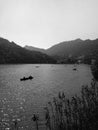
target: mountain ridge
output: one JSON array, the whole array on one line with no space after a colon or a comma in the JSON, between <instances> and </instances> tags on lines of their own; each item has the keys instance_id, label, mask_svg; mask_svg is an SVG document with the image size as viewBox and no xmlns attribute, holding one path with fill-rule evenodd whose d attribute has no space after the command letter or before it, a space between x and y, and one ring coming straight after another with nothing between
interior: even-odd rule
<instances>
[{"instance_id":1,"label":"mountain ridge","mask_svg":"<svg viewBox=\"0 0 98 130\"><path fill-rule=\"evenodd\" d=\"M20 46L13 42L11 42L3 38L0 38L0 64L7 64L16 63L14 64L19 63L55 63L56 61L51 57L46 54L36 51L31 51L24 48Z\"/></svg>"},{"instance_id":2,"label":"mountain ridge","mask_svg":"<svg viewBox=\"0 0 98 130\"><path fill-rule=\"evenodd\" d=\"M56 61L64 60L64 64L66 60L68 64L71 58L71 60L74 60L79 59L81 56L85 62L83 63L90 63L91 61L91 59L98 59L98 39L92 40L88 39L84 40L79 39L79 38L74 40L68 41L64 41L54 45L51 47L47 49L45 49L29 46L22 47L18 45L14 42L12 41L11 43L9 40L2 38L0 38L0 64L5 63L56 63Z\"/></svg>"},{"instance_id":3,"label":"mountain ridge","mask_svg":"<svg viewBox=\"0 0 98 130\"><path fill-rule=\"evenodd\" d=\"M85 61L89 59L90 60L97 57L98 59L98 39L90 40L91 39L82 40L78 38L78 39L73 40L69 41L64 41L52 46L53 47L47 48L49 49L44 50L44 54L45 53L53 57L55 57L58 61L58 59L62 59L72 57L76 58L83 57L84 57ZM30 49L33 50L33 48ZM40 49L39 50L40 52Z\"/></svg>"}]
</instances>

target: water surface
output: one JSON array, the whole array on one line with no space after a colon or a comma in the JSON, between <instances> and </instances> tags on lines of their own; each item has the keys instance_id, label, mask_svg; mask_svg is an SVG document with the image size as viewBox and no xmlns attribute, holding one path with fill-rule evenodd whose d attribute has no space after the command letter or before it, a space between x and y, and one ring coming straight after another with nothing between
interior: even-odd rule
<instances>
[{"instance_id":1,"label":"water surface","mask_svg":"<svg viewBox=\"0 0 98 130\"><path fill-rule=\"evenodd\" d=\"M53 97L57 95L59 91L63 91L65 92L67 97L69 97L74 94L79 94L81 86L86 84L90 84L91 78L92 80L92 76L89 65L78 65L76 68L78 69L75 71L73 70L74 66L75 65L56 65L32 64L23 64L21 65L0 65L0 116L1 114L0 120L3 122L7 122L6 127L9 127L10 122L15 119L17 119L21 122L25 122L24 123L20 123L20 129L22 129L22 125L24 130L26 129L30 130L32 128L27 126L29 126L31 121L30 120L34 112L35 113L40 113L40 115L43 115L43 108L49 100L51 101ZM27 77L31 75L35 78L34 79L26 81L20 81L20 80L23 76Z\"/></svg>"}]
</instances>

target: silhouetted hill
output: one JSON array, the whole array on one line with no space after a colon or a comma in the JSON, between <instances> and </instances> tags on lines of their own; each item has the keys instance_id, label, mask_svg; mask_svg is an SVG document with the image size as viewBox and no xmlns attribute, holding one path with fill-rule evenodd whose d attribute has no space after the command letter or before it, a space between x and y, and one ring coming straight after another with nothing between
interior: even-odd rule
<instances>
[{"instance_id":1,"label":"silhouetted hill","mask_svg":"<svg viewBox=\"0 0 98 130\"><path fill-rule=\"evenodd\" d=\"M0 39L0 64L9 63L55 63L56 61L54 59L47 55L40 52L34 51L30 51L21 47L13 42L9 42L8 40L1 38Z\"/></svg>"}]
</instances>

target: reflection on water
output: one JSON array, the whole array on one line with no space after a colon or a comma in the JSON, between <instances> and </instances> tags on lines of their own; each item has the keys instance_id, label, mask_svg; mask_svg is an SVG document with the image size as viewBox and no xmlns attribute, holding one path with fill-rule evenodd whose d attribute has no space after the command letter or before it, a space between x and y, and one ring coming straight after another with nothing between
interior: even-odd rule
<instances>
[{"instance_id":1,"label":"reflection on water","mask_svg":"<svg viewBox=\"0 0 98 130\"><path fill-rule=\"evenodd\" d=\"M33 114L36 113L40 113L40 114L43 119L43 108L49 100L52 100L53 96L56 96L59 91L64 91L68 97L76 93L78 94L80 90L81 86L81 85L90 83L92 77L89 66L85 65L78 65L77 67L77 71L73 71L73 65L42 65L44 64L38 65L33 65L29 64L27 65L23 64L25 65L0 65L0 120L1 124L0 127L6 127L4 128L14 127L14 123L16 119L19 123L20 130L24 129L29 130L34 126L32 121L31 120ZM20 80L23 76L27 77L31 75L35 78L34 79L20 82ZM41 118L40 121L41 119L40 125L44 122Z\"/></svg>"}]
</instances>

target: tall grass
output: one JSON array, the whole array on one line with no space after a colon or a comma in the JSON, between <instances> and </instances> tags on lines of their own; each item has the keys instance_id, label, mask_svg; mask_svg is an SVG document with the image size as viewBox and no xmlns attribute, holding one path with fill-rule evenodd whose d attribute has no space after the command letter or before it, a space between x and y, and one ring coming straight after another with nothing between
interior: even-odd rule
<instances>
[{"instance_id":1,"label":"tall grass","mask_svg":"<svg viewBox=\"0 0 98 130\"><path fill-rule=\"evenodd\" d=\"M48 102L48 104L46 108L45 109L45 117L47 125L47 129L52 130L94 130L98 129L98 89L97 82L94 80L93 80L90 87L86 86L82 86L81 93L81 95L79 96L76 95L74 96L70 99L66 98L66 96L64 92L59 93L57 97L56 98L54 97L52 102Z\"/></svg>"}]
</instances>

